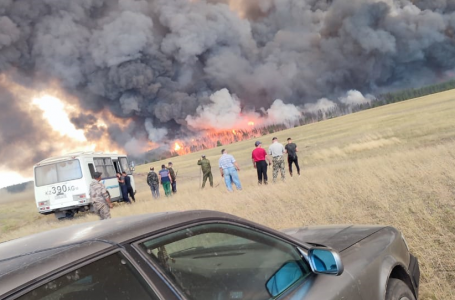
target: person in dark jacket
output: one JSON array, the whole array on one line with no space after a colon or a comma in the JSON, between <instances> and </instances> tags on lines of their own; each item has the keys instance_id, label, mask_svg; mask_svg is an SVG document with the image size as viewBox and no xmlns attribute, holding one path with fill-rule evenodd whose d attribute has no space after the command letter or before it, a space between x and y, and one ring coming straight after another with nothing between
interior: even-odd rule
<instances>
[{"instance_id":1,"label":"person in dark jacket","mask_svg":"<svg viewBox=\"0 0 455 300\"><path fill-rule=\"evenodd\" d=\"M171 184L172 192L173 193L175 194L177 192L176 183L176 174L174 170L173 169L173 164L174 163L170 162L168 164L167 170L168 169L170 176L172 180Z\"/></svg>"},{"instance_id":2,"label":"person in dark jacket","mask_svg":"<svg viewBox=\"0 0 455 300\"><path fill-rule=\"evenodd\" d=\"M129 195L135 203L135 201L134 191L131 184L131 179L127 174L126 172L122 172L122 174L124 178L127 189L127 191Z\"/></svg>"},{"instance_id":3,"label":"person in dark jacket","mask_svg":"<svg viewBox=\"0 0 455 300\"><path fill-rule=\"evenodd\" d=\"M210 161L205 157L207 156L203 155L202 154L201 159L198 160L197 164L201 166L201 170L203 175L202 188L202 190L205 186L207 179L209 179L210 185L212 188L213 186L213 176L211 170L211 166Z\"/></svg>"},{"instance_id":4,"label":"person in dark jacket","mask_svg":"<svg viewBox=\"0 0 455 300\"><path fill-rule=\"evenodd\" d=\"M300 169L298 161L298 157L297 155L298 149L296 144L291 141L293 140L289 137L287 140L287 144L285 147L285 149L288 155L288 161L289 171L291 178L293 175L292 164L294 163L297 170L298 176L300 176Z\"/></svg>"},{"instance_id":5,"label":"person in dark jacket","mask_svg":"<svg viewBox=\"0 0 455 300\"><path fill-rule=\"evenodd\" d=\"M128 197L128 193L124 178L121 173L117 173L117 177L119 185L121 196L124 202L130 204L132 203Z\"/></svg>"},{"instance_id":6,"label":"person in dark jacket","mask_svg":"<svg viewBox=\"0 0 455 300\"><path fill-rule=\"evenodd\" d=\"M150 167L150 171L147 176L147 183L149 186L151 190L153 198L154 198L156 199L160 197L159 188L159 179L158 174L154 171L154 167Z\"/></svg>"}]
</instances>

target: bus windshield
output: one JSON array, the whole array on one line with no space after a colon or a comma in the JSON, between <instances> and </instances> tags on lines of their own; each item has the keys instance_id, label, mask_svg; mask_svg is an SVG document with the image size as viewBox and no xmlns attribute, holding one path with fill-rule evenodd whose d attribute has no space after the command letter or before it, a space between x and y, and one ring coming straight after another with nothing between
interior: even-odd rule
<instances>
[{"instance_id":1,"label":"bus windshield","mask_svg":"<svg viewBox=\"0 0 455 300\"><path fill-rule=\"evenodd\" d=\"M58 183L78 179L82 178L82 173L80 165L79 160L76 159L72 160L66 161L35 167L35 185L38 187Z\"/></svg>"}]
</instances>

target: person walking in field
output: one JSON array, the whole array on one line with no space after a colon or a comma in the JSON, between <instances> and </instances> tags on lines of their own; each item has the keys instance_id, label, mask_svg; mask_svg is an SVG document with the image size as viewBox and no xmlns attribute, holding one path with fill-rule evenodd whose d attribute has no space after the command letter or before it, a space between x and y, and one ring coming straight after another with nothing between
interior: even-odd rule
<instances>
[{"instance_id":1,"label":"person walking in field","mask_svg":"<svg viewBox=\"0 0 455 300\"><path fill-rule=\"evenodd\" d=\"M91 182L90 187L90 197L93 204L94 212L99 215L100 219L102 220L111 218L110 211L113 207L109 194L106 189L103 183L100 182L102 173L100 172L94 172L94 178Z\"/></svg>"},{"instance_id":2,"label":"person walking in field","mask_svg":"<svg viewBox=\"0 0 455 300\"><path fill-rule=\"evenodd\" d=\"M168 163L168 168L170 175L170 177L172 180L171 186L172 192L173 193L175 194L177 192L176 183L176 174L174 170L173 169L173 163L171 162Z\"/></svg>"},{"instance_id":3,"label":"person walking in field","mask_svg":"<svg viewBox=\"0 0 455 300\"><path fill-rule=\"evenodd\" d=\"M160 183L158 175L154 170L154 167L150 167L150 171L147 176L147 183L149 186L151 190L153 198L155 198L156 199L160 197L159 188L159 183Z\"/></svg>"},{"instance_id":4,"label":"person walking in field","mask_svg":"<svg viewBox=\"0 0 455 300\"><path fill-rule=\"evenodd\" d=\"M255 142L255 147L256 147L252 152L252 160L254 168L257 169L258 181L259 186L260 184L261 186L264 181L265 186L266 185L268 184L267 167L267 161L269 166L270 164L271 166L271 161L269 157L267 156L267 152L262 148L262 144L259 140Z\"/></svg>"},{"instance_id":5,"label":"person walking in field","mask_svg":"<svg viewBox=\"0 0 455 300\"><path fill-rule=\"evenodd\" d=\"M211 166L210 161L205 157L207 156L203 155L202 154L201 159L198 160L197 164L201 166L201 170L203 175L202 185L202 189L204 188L207 180L209 178L210 186L213 187L213 178L211 170Z\"/></svg>"},{"instance_id":6,"label":"person walking in field","mask_svg":"<svg viewBox=\"0 0 455 300\"><path fill-rule=\"evenodd\" d=\"M135 202L134 190L133 189L131 183L131 179L124 170L122 173L122 174L124 178L125 183L127 190L127 192L134 202Z\"/></svg>"},{"instance_id":7,"label":"person walking in field","mask_svg":"<svg viewBox=\"0 0 455 300\"><path fill-rule=\"evenodd\" d=\"M170 178L170 173L168 169L165 168L167 167L163 164L161 169L158 174L160 183L164 186L163 187L166 197L168 197L172 195L171 187L172 181L171 176Z\"/></svg>"},{"instance_id":8,"label":"person walking in field","mask_svg":"<svg viewBox=\"0 0 455 300\"><path fill-rule=\"evenodd\" d=\"M298 161L298 157L297 155L298 149L296 144L291 141L293 140L289 137L287 140L287 144L285 147L285 149L288 155L288 160L289 172L291 177L293 176L292 165L292 163L294 163L297 170L298 176L300 176L300 169Z\"/></svg>"},{"instance_id":9,"label":"person walking in field","mask_svg":"<svg viewBox=\"0 0 455 300\"><path fill-rule=\"evenodd\" d=\"M285 153L285 149L281 143L279 143L277 137L273 137L272 142L273 143L269 146L268 153L268 154L272 156L273 166L273 182L277 182L276 181L278 174L279 170L281 174L281 178L284 182L285 178L285 166L283 155Z\"/></svg>"},{"instance_id":10,"label":"person walking in field","mask_svg":"<svg viewBox=\"0 0 455 300\"><path fill-rule=\"evenodd\" d=\"M224 178L227 189L231 192L233 191L232 186L232 181L238 190L242 190L242 189L238 174L238 171L240 171L238 164L232 155L229 155L225 149L221 150L222 155L219 160L219 167L221 175Z\"/></svg>"}]
</instances>

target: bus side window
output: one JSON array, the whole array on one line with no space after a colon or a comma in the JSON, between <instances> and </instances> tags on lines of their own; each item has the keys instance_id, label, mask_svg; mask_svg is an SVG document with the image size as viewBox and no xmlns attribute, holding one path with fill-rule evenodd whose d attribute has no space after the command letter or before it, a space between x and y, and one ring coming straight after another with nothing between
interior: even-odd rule
<instances>
[{"instance_id":1,"label":"bus side window","mask_svg":"<svg viewBox=\"0 0 455 300\"><path fill-rule=\"evenodd\" d=\"M94 165L91 163L88 164L88 165L92 179L94 179L94 171L95 173Z\"/></svg>"},{"instance_id":2,"label":"bus side window","mask_svg":"<svg viewBox=\"0 0 455 300\"><path fill-rule=\"evenodd\" d=\"M116 173L122 173L122 172L119 167L119 164L117 160L113 160L113 162Z\"/></svg>"}]
</instances>

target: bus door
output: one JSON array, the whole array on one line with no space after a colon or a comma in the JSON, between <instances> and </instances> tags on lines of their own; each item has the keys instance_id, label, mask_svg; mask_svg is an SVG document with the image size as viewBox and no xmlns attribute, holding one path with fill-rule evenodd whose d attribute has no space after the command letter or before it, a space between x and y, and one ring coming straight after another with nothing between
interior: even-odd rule
<instances>
[{"instance_id":1,"label":"bus door","mask_svg":"<svg viewBox=\"0 0 455 300\"><path fill-rule=\"evenodd\" d=\"M120 173L121 175L122 171L119 161L117 160L119 159L114 159L112 160L113 162L116 173Z\"/></svg>"}]
</instances>

